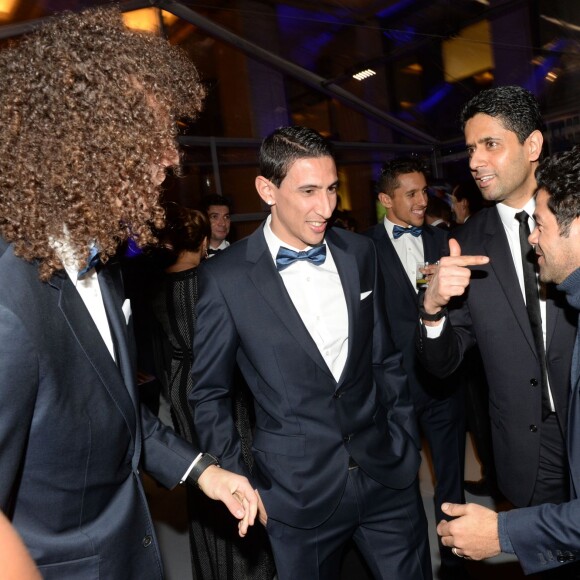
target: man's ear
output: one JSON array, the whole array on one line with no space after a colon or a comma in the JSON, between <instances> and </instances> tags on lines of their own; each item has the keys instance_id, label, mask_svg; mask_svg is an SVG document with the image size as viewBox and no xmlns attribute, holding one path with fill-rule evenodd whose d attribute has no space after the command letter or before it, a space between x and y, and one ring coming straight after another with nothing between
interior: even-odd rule
<instances>
[{"instance_id":1,"label":"man's ear","mask_svg":"<svg viewBox=\"0 0 580 580\"><path fill-rule=\"evenodd\" d=\"M378 195L378 199L382 206L386 208L386 209L390 209L392 206L392 197L387 194L381 191Z\"/></svg>"},{"instance_id":2,"label":"man's ear","mask_svg":"<svg viewBox=\"0 0 580 580\"><path fill-rule=\"evenodd\" d=\"M543 137L542 133L538 130L534 130L528 137L526 140L527 144L529 157L531 162L535 162L538 161L542 150L543 142Z\"/></svg>"},{"instance_id":3,"label":"man's ear","mask_svg":"<svg viewBox=\"0 0 580 580\"><path fill-rule=\"evenodd\" d=\"M257 176L255 180L255 186L257 191L261 198L267 205L271 206L276 203L275 192L275 187L273 183L269 180L262 176Z\"/></svg>"}]
</instances>

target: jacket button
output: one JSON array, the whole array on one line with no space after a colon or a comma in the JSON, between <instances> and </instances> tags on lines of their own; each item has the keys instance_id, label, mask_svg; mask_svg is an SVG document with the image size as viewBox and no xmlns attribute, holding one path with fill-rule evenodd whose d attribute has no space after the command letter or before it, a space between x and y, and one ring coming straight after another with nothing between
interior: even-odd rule
<instances>
[{"instance_id":1,"label":"jacket button","mask_svg":"<svg viewBox=\"0 0 580 580\"><path fill-rule=\"evenodd\" d=\"M351 440L352 434L350 434L343 437L343 442L347 443L348 442Z\"/></svg>"},{"instance_id":2,"label":"jacket button","mask_svg":"<svg viewBox=\"0 0 580 580\"><path fill-rule=\"evenodd\" d=\"M567 560L571 562L576 560L576 558L574 554L570 553L568 553Z\"/></svg>"},{"instance_id":3,"label":"jacket button","mask_svg":"<svg viewBox=\"0 0 580 580\"><path fill-rule=\"evenodd\" d=\"M538 429L536 425L532 424L529 427L530 432L534 433L537 432Z\"/></svg>"},{"instance_id":4,"label":"jacket button","mask_svg":"<svg viewBox=\"0 0 580 580\"><path fill-rule=\"evenodd\" d=\"M557 559L559 563L567 562L567 560L566 556L562 555L558 555Z\"/></svg>"},{"instance_id":5,"label":"jacket button","mask_svg":"<svg viewBox=\"0 0 580 580\"><path fill-rule=\"evenodd\" d=\"M338 399L342 397L343 396L343 392L339 391L337 391L333 394L333 398L336 399Z\"/></svg>"},{"instance_id":6,"label":"jacket button","mask_svg":"<svg viewBox=\"0 0 580 580\"><path fill-rule=\"evenodd\" d=\"M146 548L150 546L151 545L153 540L151 535L147 535L143 538L142 543L142 545Z\"/></svg>"},{"instance_id":7,"label":"jacket button","mask_svg":"<svg viewBox=\"0 0 580 580\"><path fill-rule=\"evenodd\" d=\"M539 384L537 379L533 378L531 378L530 381L530 385L535 387L536 386Z\"/></svg>"}]
</instances>

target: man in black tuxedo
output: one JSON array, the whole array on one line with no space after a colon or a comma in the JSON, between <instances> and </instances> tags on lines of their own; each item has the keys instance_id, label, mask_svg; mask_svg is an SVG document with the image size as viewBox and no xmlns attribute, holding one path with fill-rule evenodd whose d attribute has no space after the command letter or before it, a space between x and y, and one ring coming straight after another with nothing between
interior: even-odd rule
<instances>
[{"instance_id":1,"label":"man in black tuxedo","mask_svg":"<svg viewBox=\"0 0 580 580\"><path fill-rule=\"evenodd\" d=\"M445 506L445 512L456 519L439 523L438 533L442 535L445 545L452 546L458 556L476 559L489 558L503 552L516 554L526 574L541 572L549 578L579 578L580 536L578 524L580 517L580 336L577 335L574 349L570 396L567 444L569 453L571 492L571 501L558 504L545 504L498 513L476 504ZM538 187L537 201L534 216L536 227L528 239L538 257L539 275L542 282L554 282L565 293L567 301L576 311L580 311L580 147L576 146L573 150L555 156L542 162L536 172Z\"/></svg>"},{"instance_id":2,"label":"man in black tuxedo","mask_svg":"<svg viewBox=\"0 0 580 580\"><path fill-rule=\"evenodd\" d=\"M352 536L376 578L395 580L431 578L424 512L418 490L419 441L414 413L405 375L384 316L384 305L375 249L370 239L339 228L326 230L336 204L338 179L330 144L315 131L302 127L281 127L264 140L260 152L260 172L255 184L261 199L271 207L271 215L253 235L233 245L217 259L205 262L200 269L196 332L194 338L193 391L194 421L201 443L229 469L243 474L247 471L232 416L231 397L236 360L255 399L256 425L253 443L254 466L251 478L262 499L261 518L266 524L280 580L338 579L342 547Z\"/></svg>"},{"instance_id":3,"label":"man in black tuxedo","mask_svg":"<svg viewBox=\"0 0 580 580\"><path fill-rule=\"evenodd\" d=\"M434 265L447 251L447 232L443 229L425 224L425 214L428 202L428 188L421 161L401 157L384 164L377 185L379 202L388 210L385 219L367 232L375 244L379 260L379 267L384 281L385 297L384 305L392 331L395 344L403 355L403 366L408 376L413 401L420 426L430 448L435 474L435 513L438 521L443 517L440 505L443 500L461 503L463 499L463 482L465 447L465 425L462 393L455 376L443 381L425 371L418 361L414 343L418 312L418 287L416 283L421 263L428 262ZM454 578L464 576L463 563L451 554L450 548L440 546L442 568L440 576L444 578Z\"/></svg>"},{"instance_id":4,"label":"man in black tuxedo","mask_svg":"<svg viewBox=\"0 0 580 580\"><path fill-rule=\"evenodd\" d=\"M422 361L429 370L443 376L456 369L468 348L478 343L489 387L489 406L498 483L501 492L516 506L520 507L547 502L561 503L569 498L567 453L565 444L571 359L577 317L566 304L562 293L549 283L538 285L527 237L536 225L533 219L536 183L534 175L542 150L542 121L537 100L527 91L519 87L501 87L481 92L468 103L461 112L471 172L485 199L497 202L495 206L479 212L454 233L455 239L450 240L450 257L443 258L425 294L421 312L418 346Z\"/></svg>"},{"instance_id":5,"label":"man in black tuxedo","mask_svg":"<svg viewBox=\"0 0 580 580\"><path fill-rule=\"evenodd\" d=\"M0 509L8 515L46 579L163 579L163 566L140 475L141 468L169 489L186 481L197 483L208 496L222 500L240 520L240 534L244 535L257 510L257 496L246 479L216 467L213 457L199 452L158 421L140 402L136 384L130 303L125 298L119 271L109 260L120 242L132 236L142 243L153 241L148 222L161 226L163 212L157 202L166 167L177 163L174 116L194 116L201 107L203 92L195 68L188 58L161 38L129 32L117 9L102 9L60 16L14 47L0 51Z\"/></svg>"}]
</instances>

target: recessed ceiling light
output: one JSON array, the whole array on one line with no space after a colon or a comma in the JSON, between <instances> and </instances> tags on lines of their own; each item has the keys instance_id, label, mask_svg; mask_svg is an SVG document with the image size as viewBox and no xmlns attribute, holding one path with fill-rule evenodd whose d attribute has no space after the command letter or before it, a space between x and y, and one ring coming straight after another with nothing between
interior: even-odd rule
<instances>
[{"instance_id":1,"label":"recessed ceiling light","mask_svg":"<svg viewBox=\"0 0 580 580\"><path fill-rule=\"evenodd\" d=\"M354 76L352 77L359 81L365 80L365 79L370 77L376 75L375 71L371 69L367 69L352 75Z\"/></svg>"}]
</instances>

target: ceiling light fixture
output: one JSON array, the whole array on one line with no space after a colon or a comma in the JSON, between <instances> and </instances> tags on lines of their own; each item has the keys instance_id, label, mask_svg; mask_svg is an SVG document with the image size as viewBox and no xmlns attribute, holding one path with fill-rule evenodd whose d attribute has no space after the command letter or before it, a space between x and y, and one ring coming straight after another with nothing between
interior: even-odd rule
<instances>
[{"instance_id":1,"label":"ceiling light fixture","mask_svg":"<svg viewBox=\"0 0 580 580\"><path fill-rule=\"evenodd\" d=\"M16 9L19 3L19 0L0 0L0 20L8 20Z\"/></svg>"},{"instance_id":2,"label":"ceiling light fixture","mask_svg":"<svg viewBox=\"0 0 580 580\"><path fill-rule=\"evenodd\" d=\"M375 71L371 69L367 69L354 74L353 73L353 78L359 81L365 80L366 79L377 74L376 73Z\"/></svg>"}]
</instances>

